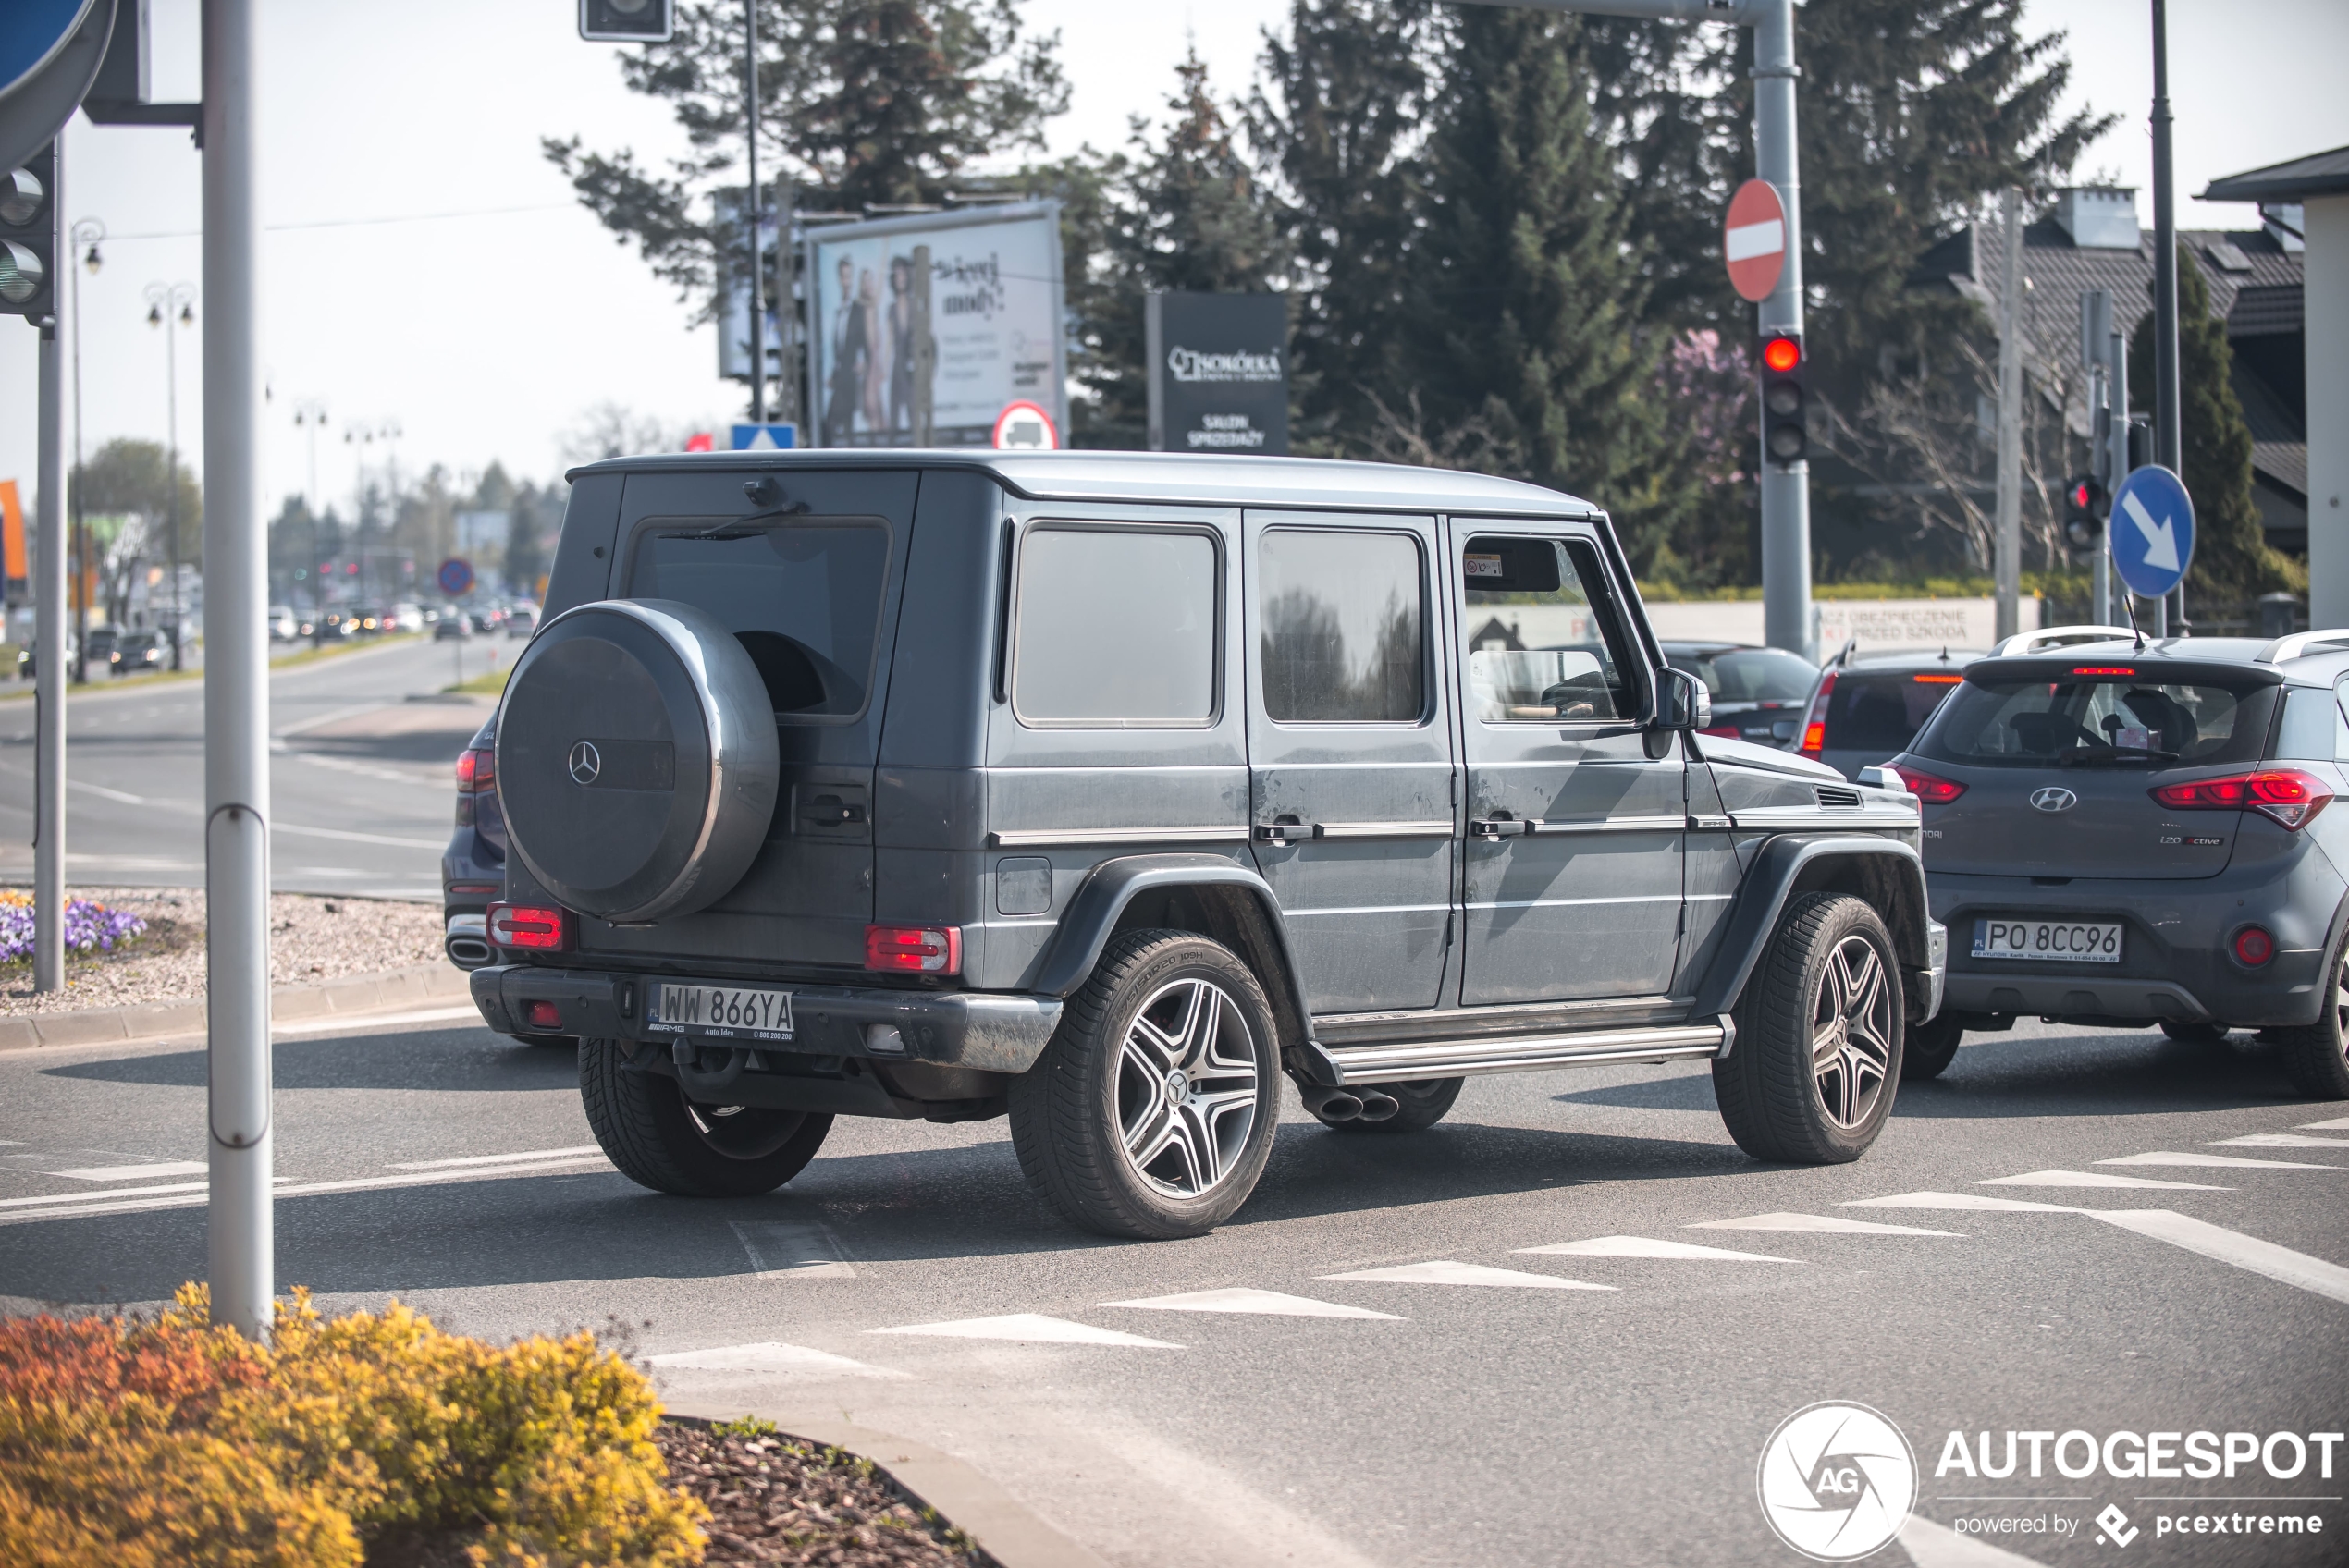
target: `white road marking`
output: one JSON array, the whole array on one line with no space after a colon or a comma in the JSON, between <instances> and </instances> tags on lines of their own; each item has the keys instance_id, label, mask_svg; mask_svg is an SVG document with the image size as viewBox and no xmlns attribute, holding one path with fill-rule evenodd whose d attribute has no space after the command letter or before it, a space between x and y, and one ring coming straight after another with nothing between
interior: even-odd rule
<instances>
[{"instance_id":1,"label":"white road marking","mask_svg":"<svg viewBox=\"0 0 2349 1568\"><path fill-rule=\"evenodd\" d=\"M2042 1568L2035 1561L1977 1538L1962 1535L1912 1513L1901 1526L1896 1537L1918 1568Z\"/></svg>"},{"instance_id":2,"label":"white road marking","mask_svg":"<svg viewBox=\"0 0 2349 1568\"><path fill-rule=\"evenodd\" d=\"M2329 1138L2307 1136L2297 1133L2284 1133L2254 1134L2217 1141L2207 1146L2287 1147L2349 1147L2349 1138Z\"/></svg>"},{"instance_id":3,"label":"white road marking","mask_svg":"<svg viewBox=\"0 0 2349 1568\"><path fill-rule=\"evenodd\" d=\"M2217 1191L2231 1191L2234 1189L2197 1183L2119 1175L2108 1172L2089 1172L2057 1170L2045 1170L2020 1175L1986 1180L1976 1184L2105 1189L2178 1189Z\"/></svg>"},{"instance_id":4,"label":"white road marking","mask_svg":"<svg viewBox=\"0 0 2349 1568\"><path fill-rule=\"evenodd\" d=\"M2097 1165L2316 1170L2337 1170L2337 1166L2282 1160L2258 1159L2187 1152L2158 1151L2096 1161Z\"/></svg>"},{"instance_id":5,"label":"white road marking","mask_svg":"<svg viewBox=\"0 0 2349 1568\"><path fill-rule=\"evenodd\" d=\"M1102 1303L1102 1307L1402 1321L1396 1315L1274 1292L1246 1288L1223 1288L1150 1298Z\"/></svg>"},{"instance_id":6,"label":"white road marking","mask_svg":"<svg viewBox=\"0 0 2349 1568\"><path fill-rule=\"evenodd\" d=\"M847 1377L886 1380L913 1380L910 1374L806 1347L767 1341L653 1355L648 1364L665 1370L788 1375L802 1378Z\"/></svg>"},{"instance_id":7,"label":"white road marking","mask_svg":"<svg viewBox=\"0 0 2349 1568\"><path fill-rule=\"evenodd\" d=\"M372 1028L397 1024L454 1022L468 1019L486 1030L477 1007L468 1004L462 1006L387 1014L350 1014L273 1025L273 1035L317 1034L340 1029Z\"/></svg>"},{"instance_id":8,"label":"white road marking","mask_svg":"<svg viewBox=\"0 0 2349 1568\"><path fill-rule=\"evenodd\" d=\"M1185 1347L1152 1339L1039 1314L1020 1314L866 1330L874 1334L908 1335L1178 1350Z\"/></svg>"},{"instance_id":9,"label":"white road marking","mask_svg":"<svg viewBox=\"0 0 2349 1568\"><path fill-rule=\"evenodd\" d=\"M1513 1250L1521 1254L1656 1259L1755 1261L1780 1264L1797 1264L1802 1261L1666 1240L1617 1235Z\"/></svg>"},{"instance_id":10,"label":"white road marking","mask_svg":"<svg viewBox=\"0 0 2349 1568\"><path fill-rule=\"evenodd\" d=\"M2349 1305L2349 1268L2166 1209L2142 1210L2082 1210L2101 1221L2159 1239L2201 1255Z\"/></svg>"},{"instance_id":11,"label":"white road marking","mask_svg":"<svg viewBox=\"0 0 2349 1568\"><path fill-rule=\"evenodd\" d=\"M86 1181L108 1181L137 1180L153 1177L203 1175L208 1173L208 1163L200 1161L173 1161L116 1166L79 1168L49 1170L45 1174Z\"/></svg>"},{"instance_id":12,"label":"white road marking","mask_svg":"<svg viewBox=\"0 0 2349 1568\"><path fill-rule=\"evenodd\" d=\"M68 779L68 785L72 788L122 803L145 806L159 803L148 798L115 790L80 779ZM172 804L186 804L182 802L161 802Z\"/></svg>"},{"instance_id":13,"label":"white road marking","mask_svg":"<svg viewBox=\"0 0 2349 1568\"><path fill-rule=\"evenodd\" d=\"M47 1208L61 1206L80 1206L103 1203L117 1197L149 1197L158 1194L203 1193L208 1189L205 1182L169 1183L154 1186L113 1189L102 1192L57 1194L0 1200L0 1210Z\"/></svg>"},{"instance_id":14,"label":"white road marking","mask_svg":"<svg viewBox=\"0 0 2349 1568\"><path fill-rule=\"evenodd\" d=\"M2321 1130L2341 1130L2349 1131L2349 1117L2342 1117L2298 1125L2306 1129Z\"/></svg>"},{"instance_id":15,"label":"white road marking","mask_svg":"<svg viewBox=\"0 0 2349 1568\"><path fill-rule=\"evenodd\" d=\"M68 1219L93 1218L151 1209L201 1207L207 1202L207 1183L193 1182L0 1201L0 1225ZM281 1198L370 1190L410 1188L468 1181L486 1181L542 1175L593 1175L601 1173L577 1157L538 1164L492 1167L296 1183L279 1176L275 1196ZM609 1169L599 1153L594 1161Z\"/></svg>"},{"instance_id":16,"label":"white road marking","mask_svg":"<svg viewBox=\"0 0 2349 1568\"><path fill-rule=\"evenodd\" d=\"M1959 1233L1858 1220L1838 1216L1824 1216L1787 1212L1774 1212L1741 1219L1697 1222L1684 1228L1826 1233L1846 1233L1948 1237L1962 1237Z\"/></svg>"},{"instance_id":17,"label":"white road marking","mask_svg":"<svg viewBox=\"0 0 2349 1568\"><path fill-rule=\"evenodd\" d=\"M730 1227L747 1254L757 1279L855 1279L856 1270L842 1256L836 1239L826 1226L810 1222L759 1221L730 1221Z\"/></svg>"},{"instance_id":18,"label":"white road marking","mask_svg":"<svg viewBox=\"0 0 2349 1568\"><path fill-rule=\"evenodd\" d=\"M1853 1200L1841 1207L1863 1207L1959 1211L2072 1212L2072 1207L1982 1194L1925 1191L1863 1200Z\"/></svg>"},{"instance_id":19,"label":"white road marking","mask_svg":"<svg viewBox=\"0 0 2349 1568\"><path fill-rule=\"evenodd\" d=\"M271 825L272 833L312 837L342 841L439 851L446 850L446 839L428 840L277 822Z\"/></svg>"},{"instance_id":20,"label":"white road marking","mask_svg":"<svg viewBox=\"0 0 2349 1568\"><path fill-rule=\"evenodd\" d=\"M603 1155L598 1145L571 1147L505 1154L458 1158L419 1162L405 1162L391 1164L388 1169L405 1170L425 1170L540 1162Z\"/></svg>"},{"instance_id":21,"label":"white road marking","mask_svg":"<svg viewBox=\"0 0 2349 1568\"><path fill-rule=\"evenodd\" d=\"M1506 1287L1614 1292L1619 1287L1592 1283L1554 1276L1443 1260L1320 1277L1331 1280L1393 1283L1410 1283L1478 1287Z\"/></svg>"}]
</instances>

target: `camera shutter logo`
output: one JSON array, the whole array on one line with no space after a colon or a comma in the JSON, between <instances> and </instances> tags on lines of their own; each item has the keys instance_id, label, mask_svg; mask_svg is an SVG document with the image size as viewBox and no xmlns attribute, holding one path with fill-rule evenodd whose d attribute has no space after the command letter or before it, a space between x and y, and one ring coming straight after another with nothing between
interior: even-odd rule
<instances>
[{"instance_id":1,"label":"camera shutter logo","mask_svg":"<svg viewBox=\"0 0 2349 1568\"><path fill-rule=\"evenodd\" d=\"M1765 1518L1780 1539L1801 1554L1820 1562L1847 1562L1867 1556L1893 1540L1916 1501L1918 1468L1913 1452L1900 1430L1883 1415L1864 1405L1823 1401L1795 1413L1780 1424L1765 1445L1757 1474L1757 1493Z\"/></svg>"},{"instance_id":2,"label":"camera shutter logo","mask_svg":"<svg viewBox=\"0 0 2349 1568\"><path fill-rule=\"evenodd\" d=\"M593 784L600 773L601 758L598 750L591 741L581 740L572 748L568 757L567 769L574 782L584 787Z\"/></svg>"},{"instance_id":3,"label":"camera shutter logo","mask_svg":"<svg viewBox=\"0 0 2349 1568\"><path fill-rule=\"evenodd\" d=\"M2040 811L2052 814L2070 810L2077 802L2077 797L2073 791L2059 786L2048 786L2035 790L2029 798L2032 806Z\"/></svg>"}]
</instances>

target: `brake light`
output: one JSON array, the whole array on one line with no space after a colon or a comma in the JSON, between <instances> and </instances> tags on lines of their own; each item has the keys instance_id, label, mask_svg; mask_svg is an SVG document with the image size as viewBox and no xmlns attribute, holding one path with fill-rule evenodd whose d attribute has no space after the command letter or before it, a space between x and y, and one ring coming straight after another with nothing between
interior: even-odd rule
<instances>
[{"instance_id":1,"label":"brake light","mask_svg":"<svg viewBox=\"0 0 2349 1568\"><path fill-rule=\"evenodd\" d=\"M1825 719L1828 703L1837 680L1837 671L1829 670L1824 674L1814 693L1806 718L1800 753L1816 758L1824 752L1826 731Z\"/></svg>"},{"instance_id":2,"label":"brake light","mask_svg":"<svg viewBox=\"0 0 2349 1568\"><path fill-rule=\"evenodd\" d=\"M498 902L488 908L486 924L489 939L498 946L532 950L564 951L571 949L572 933L569 912L558 907L520 906Z\"/></svg>"},{"instance_id":3,"label":"brake light","mask_svg":"<svg viewBox=\"0 0 2349 1568\"><path fill-rule=\"evenodd\" d=\"M551 1030L560 1029L562 1020L558 1004L550 1000L540 999L528 1002L525 1011L525 1022L532 1029Z\"/></svg>"},{"instance_id":4,"label":"brake light","mask_svg":"<svg viewBox=\"0 0 2349 1568\"><path fill-rule=\"evenodd\" d=\"M2074 676L2114 677L2134 679L2137 673L2134 668L2120 667L2079 667L2070 672Z\"/></svg>"},{"instance_id":5,"label":"brake light","mask_svg":"<svg viewBox=\"0 0 2349 1568\"><path fill-rule=\"evenodd\" d=\"M1954 685L1962 682L1964 677L1955 674L1922 673L1911 677L1913 683L1939 685Z\"/></svg>"},{"instance_id":6,"label":"brake light","mask_svg":"<svg viewBox=\"0 0 2349 1568\"><path fill-rule=\"evenodd\" d=\"M2254 810L2294 831L2305 827L2334 796L2323 780L2299 769L2280 768L2152 788L2148 792L2156 802L2172 810Z\"/></svg>"},{"instance_id":7,"label":"brake light","mask_svg":"<svg viewBox=\"0 0 2349 1568\"><path fill-rule=\"evenodd\" d=\"M1912 767L1894 764L1891 768L1906 784L1910 791L1925 803L1949 803L1966 792L1968 786L1962 783L1943 778Z\"/></svg>"},{"instance_id":8,"label":"brake light","mask_svg":"<svg viewBox=\"0 0 2349 1568\"><path fill-rule=\"evenodd\" d=\"M866 969L881 972L950 974L959 973L961 957L960 927L914 927L871 925L866 930Z\"/></svg>"}]
</instances>

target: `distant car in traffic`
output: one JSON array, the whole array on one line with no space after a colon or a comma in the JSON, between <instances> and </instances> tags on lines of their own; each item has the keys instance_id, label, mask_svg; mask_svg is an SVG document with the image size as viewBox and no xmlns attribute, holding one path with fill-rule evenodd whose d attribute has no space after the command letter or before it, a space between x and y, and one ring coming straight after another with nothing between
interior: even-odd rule
<instances>
[{"instance_id":1,"label":"distant car in traffic","mask_svg":"<svg viewBox=\"0 0 2349 1568\"><path fill-rule=\"evenodd\" d=\"M118 629L110 625L101 625L90 628L87 638L87 662L105 666L110 661L121 634Z\"/></svg>"},{"instance_id":2,"label":"distant car in traffic","mask_svg":"<svg viewBox=\"0 0 2349 1568\"><path fill-rule=\"evenodd\" d=\"M291 641L300 634L300 621L291 606L277 604L268 608L268 633L272 641Z\"/></svg>"},{"instance_id":3,"label":"distant car in traffic","mask_svg":"<svg viewBox=\"0 0 2349 1568\"><path fill-rule=\"evenodd\" d=\"M405 602L395 605L385 615L382 630L387 631L412 632L424 631L425 624L424 612L421 605L412 602Z\"/></svg>"},{"instance_id":4,"label":"distant car in traffic","mask_svg":"<svg viewBox=\"0 0 2349 1568\"><path fill-rule=\"evenodd\" d=\"M1819 673L1807 707L1797 750L1855 780L1862 768L1882 766L1906 749L1922 726L1960 681L1966 661L1980 656L1980 650L1950 649L1856 657L1849 646Z\"/></svg>"},{"instance_id":5,"label":"distant car in traffic","mask_svg":"<svg viewBox=\"0 0 2349 1568\"><path fill-rule=\"evenodd\" d=\"M466 618L461 614L449 614L437 620L433 629L434 641L450 641L469 639L473 632Z\"/></svg>"},{"instance_id":6,"label":"distant car in traffic","mask_svg":"<svg viewBox=\"0 0 2349 1568\"><path fill-rule=\"evenodd\" d=\"M161 668L168 662L169 643L162 632L150 631L131 632L118 640L109 653L108 659L113 674L119 676Z\"/></svg>"},{"instance_id":7,"label":"distant car in traffic","mask_svg":"<svg viewBox=\"0 0 2349 1568\"><path fill-rule=\"evenodd\" d=\"M1782 649L1721 642L1663 641L1659 645L1667 664L1697 677L1711 692L1713 725L1703 733L1788 750L1794 745L1805 706L1819 675L1817 667L1798 654Z\"/></svg>"},{"instance_id":8,"label":"distant car in traffic","mask_svg":"<svg viewBox=\"0 0 2349 1568\"><path fill-rule=\"evenodd\" d=\"M505 625L508 637L511 639L526 639L535 632L537 622L537 614L535 610L525 607L518 607L509 612L505 619Z\"/></svg>"}]
</instances>

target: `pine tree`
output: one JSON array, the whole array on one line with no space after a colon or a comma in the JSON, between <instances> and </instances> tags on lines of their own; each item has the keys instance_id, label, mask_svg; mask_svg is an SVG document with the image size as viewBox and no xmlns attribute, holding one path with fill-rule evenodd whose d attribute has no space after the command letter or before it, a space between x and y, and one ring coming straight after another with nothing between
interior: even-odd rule
<instances>
[{"instance_id":1,"label":"pine tree","mask_svg":"<svg viewBox=\"0 0 2349 1568\"><path fill-rule=\"evenodd\" d=\"M2189 618L2253 617L2258 594L2306 588L2305 571L2267 543L2254 496L2251 434L2232 383L2232 353L2223 321L2212 315L2208 288L2188 248L2181 244L2177 267L2183 479L2194 506L2195 542L2187 585ZM2133 331L2128 369L2132 407L2142 410L2156 408L2154 315L2147 311Z\"/></svg>"}]
</instances>

